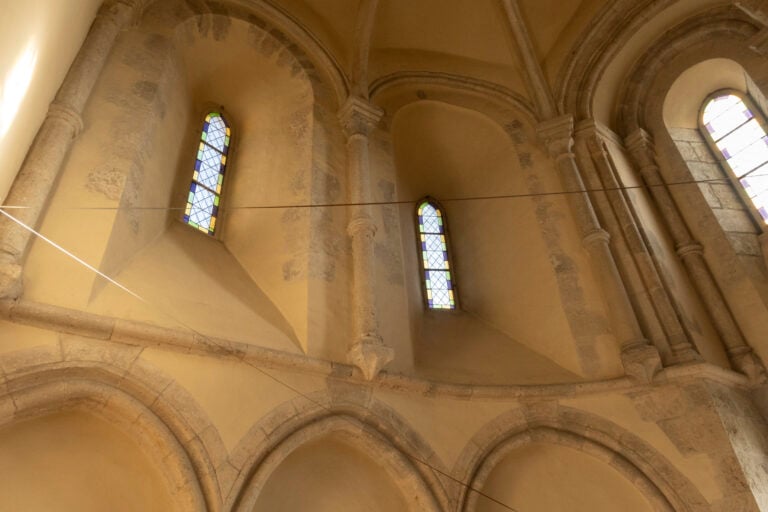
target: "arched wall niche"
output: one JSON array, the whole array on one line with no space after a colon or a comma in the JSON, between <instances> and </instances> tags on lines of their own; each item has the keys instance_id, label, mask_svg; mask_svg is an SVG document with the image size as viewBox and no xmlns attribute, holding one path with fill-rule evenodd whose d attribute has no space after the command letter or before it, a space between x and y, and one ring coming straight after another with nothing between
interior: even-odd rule
<instances>
[{"instance_id":1,"label":"arched wall niche","mask_svg":"<svg viewBox=\"0 0 768 512\"><path fill-rule=\"evenodd\" d=\"M372 99L386 111L383 127L388 130L387 143L391 149L385 159L374 151L371 159L380 158L391 170L388 178L394 187L396 200L403 202L394 214L399 221L398 243L405 273L399 294L408 306L409 325L400 327L413 344L417 372L429 377L480 383L532 383L573 381L584 375L612 375L621 371L608 335L600 297L563 197L531 198L530 193L561 190L555 173L543 171L553 165L540 149L534 129L535 118L525 104L502 91L441 76L404 74L373 84ZM461 312L447 313L424 310L413 212L416 199L429 195L438 199L447 212ZM466 197L484 197L500 195L524 196L480 201L451 201ZM576 317L593 319L580 324ZM534 269L526 273L515 271L521 268ZM458 366L468 370L457 375Z\"/></svg>"},{"instance_id":2,"label":"arched wall niche","mask_svg":"<svg viewBox=\"0 0 768 512\"><path fill-rule=\"evenodd\" d=\"M613 423L591 413L568 407L558 406L515 409L501 415L481 429L467 446L457 461L452 472L473 488L483 490L488 483L495 485L493 472L518 450L534 445L546 445L564 447L570 452L581 452L582 456L592 459L591 464L609 466L600 470L623 480L622 485L634 486L635 498L642 496L643 500L632 500L635 504L645 501L649 510L656 512L685 512L695 510L708 510L706 501L697 488L662 455L638 437ZM458 492L458 510L468 512L478 510L497 510L482 504L483 497L463 487Z\"/></svg>"},{"instance_id":3,"label":"arched wall niche","mask_svg":"<svg viewBox=\"0 0 768 512\"><path fill-rule=\"evenodd\" d=\"M763 105L768 78L768 68L763 57L749 48L748 39L758 31L753 22L736 10L712 10L710 20L703 16L689 20L649 46L625 81L629 85L616 108L619 132L626 136L644 128L653 137L655 153L661 175L666 183L682 183L668 188L692 237L704 247L704 256L726 301L747 341L764 359L767 354L760 333L767 327L768 281L760 231L698 130L698 111L694 111L694 103L700 108L707 96L725 86L741 90ZM699 348L707 360L728 368L721 344L706 315L698 315L695 320L706 334ZM710 89L699 98L704 89Z\"/></svg>"},{"instance_id":4,"label":"arched wall niche","mask_svg":"<svg viewBox=\"0 0 768 512\"><path fill-rule=\"evenodd\" d=\"M445 498L441 499L442 489L433 474L430 481L414 461L403 450L402 443L397 443L370 421L377 417L367 412L367 420L360 417L358 408L348 404L340 407L332 405L323 411L316 410L293 418L275 428L274 434L267 433L266 445L249 457L251 471L244 471L240 481L242 486L234 498L232 509L236 511L262 510L261 507L275 498L273 490L267 489L268 495L262 499L261 495L269 485L273 475L280 472L285 463L295 467L293 454L300 455L304 452L313 450L325 442L341 443L346 451L352 450L359 462L361 457L368 460L360 470L371 475L386 476L389 480L385 486L399 491L402 495L392 503L405 503L407 510L436 512L443 509ZM295 416L293 405L289 404L291 410L277 410L270 415L274 417L286 414ZM417 460L429 460L433 463L438 463L432 458L425 458L421 453L412 457ZM399 438L407 438L408 428L396 433ZM273 419L263 419L260 423L277 425Z\"/></svg>"},{"instance_id":5,"label":"arched wall niche","mask_svg":"<svg viewBox=\"0 0 768 512\"><path fill-rule=\"evenodd\" d=\"M3 506L13 510L56 510L62 512L97 512L103 510L121 511L140 510L149 512L180 511L191 505L175 498L163 474L163 468L149 459L131 438L113 424L89 413L71 409L13 423L0 428L0 452L4 453L0 461L0 487L3 497Z\"/></svg>"},{"instance_id":6,"label":"arched wall niche","mask_svg":"<svg viewBox=\"0 0 768 512\"><path fill-rule=\"evenodd\" d=\"M618 2L607 3L588 28L572 46L572 53L562 67L555 80L554 93L558 109L563 113L570 113L580 119L596 119L608 126L612 126L612 109L623 88L622 80L650 42L670 31L675 25L690 17L722 5L719 0L685 0L681 1L667 0L622 0Z\"/></svg>"},{"instance_id":7,"label":"arched wall niche","mask_svg":"<svg viewBox=\"0 0 768 512\"><path fill-rule=\"evenodd\" d=\"M177 328L182 324L206 335L226 336L286 351L300 351L328 359L344 360L344 347L330 341L346 336L347 272L337 271L347 264L344 250L346 217L345 209L235 209L227 213L227 207L341 202L345 196L344 141L335 115L338 107L337 89L296 42L254 13L244 9L169 1L149 5L137 27L121 34L84 115L88 128L76 142L51 207L93 203L119 207L115 215L75 219L49 215L44 223L66 245L78 249L104 272L136 288L154 305L166 304L171 318L159 316L104 286L104 281L73 265L70 282L57 289L43 286L49 253L32 254L28 273L41 276L30 286L30 296L45 302L121 317L136 315L147 321ZM224 217L216 244L181 225L177 209L166 212L156 206L184 207L197 141L206 109L224 107L234 128L233 147L224 190ZM210 315L201 315L193 303L214 305ZM199 296L203 287L214 292L204 300ZM191 274L206 283L195 287ZM88 233L87 239L75 233Z\"/></svg>"},{"instance_id":8,"label":"arched wall niche","mask_svg":"<svg viewBox=\"0 0 768 512\"><path fill-rule=\"evenodd\" d=\"M215 430L208 430L210 423L202 411L191 406L194 401L186 397L184 413L178 407L178 401L185 392L145 363L129 358L133 350L116 351L100 350L92 345L73 341L63 344L64 354L57 348L38 347L3 355L2 364L8 370L3 377L0 399L0 432L21 422L63 415L92 415L104 426L94 429L103 432L105 426L116 429L121 437L129 439L164 479L164 485L177 510L218 510L221 500L219 486L214 469L224 458ZM41 364L27 364L31 361L47 361ZM73 424L72 417L63 424Z\"/></svg>"}]
</instances>

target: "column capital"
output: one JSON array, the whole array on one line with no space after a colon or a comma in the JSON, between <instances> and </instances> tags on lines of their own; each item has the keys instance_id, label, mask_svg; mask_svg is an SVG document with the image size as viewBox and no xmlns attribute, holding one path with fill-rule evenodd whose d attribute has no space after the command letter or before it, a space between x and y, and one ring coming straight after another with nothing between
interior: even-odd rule
<instances>
[{"instance_id":1,"label":"column capital","mask_svg":"<svg viewBox=\"0 0 768 512\"><path fill-rule=\"evenodd\" d=\"M384 113L382 110L364 99L356 96L350 96L342 107L338 113L338 117L346 134L350 138L355 135L361 135L366 136L370 133L371 129L377 125Z\"/></svg>"},{"instance_id":2,"label":"column capital","mask_svg":"<svg viewBox=\"0 0 768 512\"><path fill-rule=\"evenodd\" d=\"M537 132L540 138L553 158L557 158L571 154L574 143L574 120L572 115L565 115L548 120L541 123L537 127Z\"/></svg>"}]
</instances>

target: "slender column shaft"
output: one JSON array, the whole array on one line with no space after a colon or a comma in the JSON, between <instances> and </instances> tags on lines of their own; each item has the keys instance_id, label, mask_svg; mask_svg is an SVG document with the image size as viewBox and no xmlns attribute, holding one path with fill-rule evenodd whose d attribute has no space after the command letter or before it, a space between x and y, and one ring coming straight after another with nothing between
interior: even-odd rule
<instances>
[{"instance_id":1,"label":"slender column shaft","mask_svg":"<svg viewBox=\"0 0 768 512\"><path fill-rule=\"evenodd\" d=\"M658 353L644 336L639 325L609 246L610 236L600 225L585 187L573 151L573 117L563 116L539 125L539 134L544 140L551 155L556 162L561 181L567 194L570 208L582 235L585 247L589 252L595 275L597 276L607 304L612 327L618 341L627 374L649 381L660 367L661 363Z\"/></svg>"},{"instance_id":2,"label":"slender column shaft","mask_svg":"<svg viewBox=\"0 0 768 512\"><path fill-rule=\"evenodd\" d=\"M623 194L612 162L602 139L599 135L593 134L588 139L587 144L609 201L620 225L621 229L643 281L651 296L655 309L668 340L675 361L680 362L700 359L679 319L676 311L655 266L654 262L630 208Z\"/></svg>"},{"instance_id":3,"label":"slender column shaft","mask_svg":"<svg viewBox=\"0 0 768 512\"><path fill-rule=\"evenodd\" d=\"M94 21L80 50L57 94L5 201L9 205L26 207L13 210L13 215L26 224L37 227L51 191L75 138L82 129L81 114L119 33L134 16L134 8L124 3L113 3L102 8ZM21 273L21 264L29 246L31 234L20 226L3 216L0 220L0 297L18 297L22 292Z\"/></svg>"},{"instance_id":4,"label":"slender column shaft","mask_svg":"<svg viewBox=\"0 0 768 512\"><path fill-rule=\"evenodd\" d=\"M762 363L747 344L729 308L716 283L703 254L703 247L694 240L667 187L662 178L656 160L654 147L650 136L641 128L626 138L626 143L649 189L672 236L678 254L701 298L725 347L733 367L753 379L760 380L765 379L765 371Z\"/></svg>"},{"instance_id":5,"label":"slender column shaft","mask_svg":"<svg viewBox=\"0 0 768 512\"><path fill-rule=\"evenodd\" d=\"M376 228L370 213L370 188L368 146L368 137L357 132L348 138L347 149L351 203L358 203L352 207L352 214L348 229L352 244L353 268L353 300L355 309L354 322L356 338L381 340L378 330L378 322L375 306L375 295L373 279L374 273L373 263Z\"/></svg>"},{"instance_id":6,"label":"slender column shaft","mask_svg":"<svg viewBox=\"0 0 768 512\"><path fill-rule=\"evenodd\" d=\"M371 192L368 135L381 118L382 112L360 97L351 97L340 111L339 116L347 136L348 179L350 190L350 202L354 204L352 208L348 232L351 238L353 267L353 321L354 337L348 353L349 361L359 367L367 379L372 379L394 356L392 349L385 345L378 329L378 321L375 300L375 274L374 245L376 230L370 211Z\"/></svg>"}]
</instances>

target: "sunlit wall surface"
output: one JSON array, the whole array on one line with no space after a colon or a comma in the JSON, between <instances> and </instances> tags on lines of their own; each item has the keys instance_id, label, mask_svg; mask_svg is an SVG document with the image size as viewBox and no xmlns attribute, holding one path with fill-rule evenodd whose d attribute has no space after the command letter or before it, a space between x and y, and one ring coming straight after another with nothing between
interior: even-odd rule
<instances>
[{"instance_id":1,"label":"sunlit wall surface","mask_svg":"<svg viewBox=\"0 0 768 512\"><path fill-rule=\"evenodd\" d=\"M95 16L101 0L25 0L25 1L0 1L0 94L0 153L2 157L0 165L0 199L4 201L10 187L60 85L79 49Z\"/></svg>"}]
</instances>

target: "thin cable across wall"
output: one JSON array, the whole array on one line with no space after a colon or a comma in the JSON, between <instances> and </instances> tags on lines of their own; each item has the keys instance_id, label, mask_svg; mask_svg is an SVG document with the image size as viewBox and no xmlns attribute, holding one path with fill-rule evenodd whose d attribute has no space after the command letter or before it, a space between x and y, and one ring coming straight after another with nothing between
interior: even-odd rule
<instances>
[{"instance_id":1,"label":"thin cable across wall","mask_svg":"<svg viewBox=\"0 0 768 512\"><path fill-rule=\"evenodd\" d=\"M180 320L176 316L134 291L99 270L62 246L26 224L4 210L5 207L0 207L0 214L29 232L33 235L85 268L95 273L139 301L157 311L185 329L196 335L201 339L224 350L228 350L226 346L219 343L214 339L202 333ZM512 512L522 512L514 508L440 469L418 457L406 452L401 451L402 454L413 462L420 464L460 485L468 490ZM305 393L249 361L240 361L244 363L297 395L302 397L318 407L333 414L333 410L312 398Z\"/></svg>"}]
</instances>

